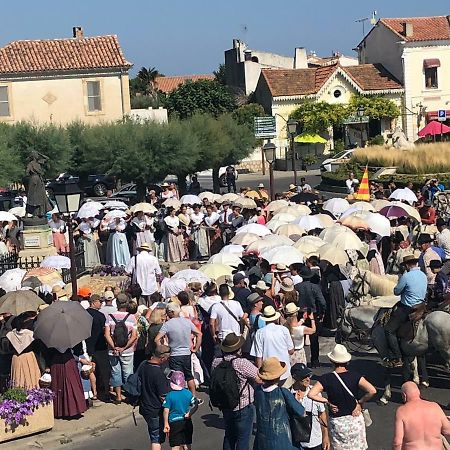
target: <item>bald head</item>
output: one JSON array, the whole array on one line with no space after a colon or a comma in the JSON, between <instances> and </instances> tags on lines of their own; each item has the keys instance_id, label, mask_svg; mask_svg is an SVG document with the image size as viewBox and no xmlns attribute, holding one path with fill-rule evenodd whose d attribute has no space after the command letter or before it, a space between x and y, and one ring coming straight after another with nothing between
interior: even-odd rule
<instances>
[{"instance_id":1,"label":"bald head","mask_svg":"<svg viewBox=\"0 0 450 450\"><path fill-rule=\"evenodd\" d=\"M408 381L403 384L401 388L402 392L405 397L405 400L408 401L420 399L420 392L418 387L414 382L410 381Z\"/></svg>"}]
</instances>

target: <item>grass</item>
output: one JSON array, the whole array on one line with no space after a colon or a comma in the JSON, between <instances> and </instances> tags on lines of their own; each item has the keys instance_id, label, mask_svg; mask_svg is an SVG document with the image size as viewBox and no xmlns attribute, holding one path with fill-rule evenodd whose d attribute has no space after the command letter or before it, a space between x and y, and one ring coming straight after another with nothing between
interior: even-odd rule
<instances>
[{"instance_id":1,"label":"grass","mask_svg":"<svg viewBox=\"0 0 450 450\"><path fill-rule=\"evenodd\" d=\"M379 146L356 150L353 154L351 161L361 165L366 165L380 167L388 167L393 166L397 167L397 173L402 174L433 174L450 172L450 143L434 143L432 144L425 144L417 145L415 149L409 150L405 150L387 149L382 146Z\"/></svg>"}]
</instances>

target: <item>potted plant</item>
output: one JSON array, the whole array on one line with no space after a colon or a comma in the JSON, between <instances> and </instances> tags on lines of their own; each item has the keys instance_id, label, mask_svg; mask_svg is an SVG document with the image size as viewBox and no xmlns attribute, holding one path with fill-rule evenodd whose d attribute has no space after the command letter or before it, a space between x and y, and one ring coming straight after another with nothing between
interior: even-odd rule
<instances>
[{"instance_id":1,"label":"potted plant","mask_svg":"<svg viewBox=\"0 0 450 450\"><path fill-rule=\"evenodd\" d=\"M3 420L4 426L0 426L0 442L4 442L16 438L25 436L52 428L54 424L53 403L54 394L50 389L44 388L39 388L27 389L13 387L7 390L0 398L0 420Z\"/></svg>"}]
</instances>

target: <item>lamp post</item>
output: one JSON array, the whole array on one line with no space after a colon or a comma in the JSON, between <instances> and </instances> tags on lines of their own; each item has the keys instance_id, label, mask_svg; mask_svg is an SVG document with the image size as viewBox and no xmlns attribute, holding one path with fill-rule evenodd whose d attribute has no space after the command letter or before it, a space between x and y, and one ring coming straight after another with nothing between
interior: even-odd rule
<instances>
[{"instance_id":1,"label":"lamp post","mask_svg":"<svg viewBox=\"0 0 450 450\"><path fill-rule=\"evenodd\" d=\"M271 201L274 200L274 190L273 163L275 160L276 145L271 142L267 142L263 147L264 154L265 158L269 165L269 177L270 197Z\"/></svg>"},{"instance_id":2,"label":"lamp post","mask_svg":"<svg viewBox=\"0 0 450 450\"><path fill-rule=\"evenodd\" d=\"M365 113L365 109L363 106L359 106L357 110L357 116L359 117L360 123L360 146L362 149L363 145L363 118Z\"/></svg>"},{"instance_id":3,"label":"lamp post","mask_svg":"<svg viewBox=\"0 0 450 450\"><path fill-rule=\"evenodd\" d=\"M71 224L71 216L79 210L79 209L82 192L77 184L61 184L55 188L54 195L56 204L60 213L62 214L66 222L68 228L69 240L70 276L71 274L72 295L76 295L77 291L77 275L75 259L75 250L73 236L73 230Z\"/></svg>"},{"instance_id":4,"label":"lamp post","mask_svg":"<svg viewBox=\"0 0 450 450\"><path fill-rule=\"evenodd\" d=\"M294 149L294 137L296 133L298 122L291 118L287 121L287 126L288 132L290 136L290 150L291 154L292 168L294 176L294 184L297 185L297 178L296 163Z\"/></svg>"}]
</instances>

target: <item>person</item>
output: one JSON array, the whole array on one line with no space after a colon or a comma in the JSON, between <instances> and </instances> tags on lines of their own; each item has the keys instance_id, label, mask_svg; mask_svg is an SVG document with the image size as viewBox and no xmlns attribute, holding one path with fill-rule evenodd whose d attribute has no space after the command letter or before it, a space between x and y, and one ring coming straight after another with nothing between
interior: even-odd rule
<instances>
[{"instance_id":1,"label":"person","mask_svg":"<svg viewBox=\"0 0 450 450\"><path fill-rule=\"evenodd\" d=\"M308 442L301 442L302 449L321 450L330 450L330 443L327 426L327 416L324 404L315 402L307 397L312 387L311 382L312 370L302 363L297 363L291 367L291 373L294 383L290 391L294 394L296 400L304 407L306 412L312 414L312 422L310 438Z\"/></svg>"},{"instance_id":2,"label":"person","mask_svg":"<svg viewBox=\"0 0 450 450\"><path fill-rule=\"evenodd\" d=\"M193 175L191 179L191 184L190 182L189 190L190 194L197 195L201 192L201 186L196 175Z\"/></svg>"},{"instance_id":3,"label":"person","mask_svg":"<svg viewBox=\"0 0 450 450\"><path fill-rule=\"evenodd\" d=\"M336 344L332 352L328 353L328 358L333 365L334 371L323 375L307 394L308 398L318 403L329 404L329 432L332 449L347 450L367 450L366 431L362 411L364 404L376 394L376 389L373 385L357 372L347 369L352 356L342 344ZM361 398L357 399L359 390L366 392ZM327 399L319 395L323 390L327 393Z\"/></svg>"},{"instance_id":4,"label":"person","mask_svg":"<svg viewBox=\"0 0 450 450\"><path fill-rule=\"evenodd\" d=\"M232 190L235 194L237 190L236 185L236 173L234 167L230 166L228 166L227 165L225 177L226 175L227 190L229 194Z\"/></svg>"},{"instance_id":5,"label":"person","mask_svg":"<svg viewBox=\"0 0 450 450\"><path fill-rule=\"evenodd\" d=\"M125 232L127 224L123 218L116 218L108 224L104 218L101 227L106 228L110 231L110 233L107 244L106 257L107 264L108 264L114 267L126 267L130 260L130 253Z\"/></svg>"},{"instance_id":6,"label":"person","mask_svg":"<svg viewBox=\"0 0 450 450\"><path fill-rule=\"evenodd\" d=\"M253 293L248 296L248 302L251 306L251 310L249 316L249 321L251 330L253 334L259 329L264 327L267 323L261 318L264 305L264 300L262 296L256 292Z\"/></svg>"},{"instance_id":7,"label":"person","mask_svg":"<svg viewBox=\"0 0 450 450\"><path fill-rule=\"evenodd\" d=\"M179 371L173 371L170 378L170 384L171 390L165 397L163 404L164 432L169 434L169 444L173 450L180 450L178 449L190 450L192 442L193 428L191 417L196 411L198 407L198 403L192 393L184 387L186 382L183 372Z\"/></svg>"},{"instance_id":8,"label":"person","mask_svg":"<svg viewBox=\"0 0 450 450\"><path fill-rule=\"evenodd\" d=\"M263 213L263 211L261 207L257 207L256 212L256 223L261 225L265 225L266 223L266 218Z\"/></svg>"},{"instance_id":9,"label":"person","mask_svg":"<svg viewBox=\"0 0 450 450\"><path fill-rule=\"evenodd\" d=\"M271 306L275 308L275 304L272 298L267 295L267 291L271 289L271 283L267 282L263 280L258 280L256 284L251 286L253 290L261 296L262 296L263 300L263 308L267 306Z\"/></svg>"},{"instance_id":10,"label":"person","mask_svg":"<svg viewBox=\"0 0 450 450\"><path fill-rule=\"evenodd\" d=\"M189 319L180 317L181 307L177 304L172 302L167 305L166 310L169 319L164 323L155 338L155 342L158 346L165 335L167 336L169 345L171 352L169 360L169 366L171 370L178 371L182 371L185 377L189 388L194 396L196 392L196 388L192 372L191 357L191 353L197 353L201 345L202 339L202 334ZM195 345L192 347L192 336L195 336Z\"/></svg>"},{"instance_id":11,"label":"person","mask_svg":"<svg viewBox=\"0 0 450 450\"><path fill-rule=\"evenodd\" d=\"M430 268L435 275L435 281L430 300L438 304L446 300L448 292L449 286L449 277L447 271L448 269L444 272L442 262L438 260L432 260L430 263Z\"/></svg>"},{"instance_id":12,"label":"person","mask_svg":"<svg viewBox=\"0 0 450 450\"><path fill-rule=\"evenodd\" d=\"M135 217L131 221L131 225L135 234L135 244L132 253L134 255L136 254L135 249L140 247L142 244L146 243L153 247L155 241L154 236L154 219L145 214L144 215L144 211L139 211L135 213Z\"/></svg>"},{"instance_id":13,"label":"person","mask_svg":"<svg viewBox=\"0 0 450 450\"><path fill-rule=\"evenodd\" d=\"M248 449L252 432L254 417L254 390L252 384L260 382L258 374L258 369L248 360L240 356L242 347L245 341L243 337L233 333L229 333L221 343L220 348L222 352L222 356L214 359L212 366L212 372L223 361L230 361L238 379L238 390L240 394L239 404L233 409L222 409L224 421L225 429L223 444L223 450L241 450Z\"/></svg>"},{"instance_id":14,"label":"person","mask_svg":"<svg viewBox=\"0 0 450 450\"><path fill-rule=\"evenodd\" d=\"M354 174L355 173L351 172L349 173L349 177L346 181L347 193L351 195L355 193L355 187L356 189L359 183L359 180L355 178Z\"/></svg>"},{"instance_id":15,"label":"person","mask_svg":"<svg viewBox=\"0 0 450 450\"><path fill-rule=\"evenodd\" d=\"M430 200L424 200L426 201L422 204L424 205L419 208L419 216L420 214L422 224L427 225L434 225L436 220L436 212L435 208L432 207L432 201Z\"/></svg>"},{"instance_id":16,"label":"person","mask_svg":"<svg viewBox=\"0 0 450 450\"><path fill-rule=\"evenodd\" d=\"M238 272L238 273L234 274L233 279L233 286L231 289L234 295L234 299L239 302L244 312L248 312L249 305L248 304L247 299L251 292L246 285L248 280L244 274Z\"/></svg>"},{"instance_id":17,"label":"person","mask_svg":"<svg viewBox=\"0 0 450 450\"><path fill-rule=\"evenodd\" d=\"M167 209L168 215L164 219L166 230L164 246L166 253L165 258L167 262L179 262L186 258L184 243L183 233L180 227L180 223L179 219L176 215L176 210L171 207Z\"/></svg>"},{"instance_id":18,"label":"person","mask_svg":"<svg viewBox=\"0 0 450 450\"><path fill-rule=\"evenodd\" d=\"M58 213L53 213L52 218L48 223L51 229L52 233L53 244L56 249L58 253L67 253L69 250L69 248L65 238L66 225L64 221L60 217Z\"/></svg>"},{"instance_id":19,"label":"person","mask_svg":"<svg viewBox=\"0 0 450 450\"><path fill-rule=\"evenodd\" d=\"M91 268L100 265L100 258L97 243L94 237L94 228L99 224L96 224L93 218L83 218L82 221L77 228L80 233L83 244L84 252L85 268Z\"/></svg>"},{"instance_id":20,"label":"person","mask_svg":"<svg viewBox=\"0 0 450 450\"><path fill-rule=\"evenodd\" d=\"M190 216L192 228L191 240L193 244L192 259L197 260L203 259L204 257L208 256L209 252L208 241L206 230L204 226L204 221L205 215L200 209L200 205L196 203L193 207L193 211Z\"/></svg>"},{"instance_id":21,"label":"person","mask_svg":"<svg viewBox=\"0 0 450 450\"><path fill-rule=\"evenodd\" d=\"M149 356L153 355L155 350L157 346L155 342L155 338L159 332L162 326L166 319L166 305L163 303L157 303L157 305L151 312L150 308L147 313L147 319L149 323L149 328L147 334L147 346L145 350L145 354Z\"/></svg>"},{"instance_id":22,"label":"person","mask_svg":"<svg viewBox=\"0 0 450 450\"><path fill-rule=\"evenodd\" d=\"M422 232L418 239L418 244L422 252L419 258L419 265L422 271L426 274L428 284L431 288L434 284L435 280L435 275L430 268L430 264L432 260L436 260L441 261L441 259L437 252L432 248L432 243L433 241L430 235Z\"/></svg>"},{"instance_id":23,"label":"person","mask_svg":"<svg viewBox=\"0 0 450 450\"><path fill-rule=\"evenodd\" d=\"M366 258L369 263L369 270L373 273L380 275L385 275L385 269L382 257L380 252L378 249L377 243L375 239L372 239L369 243L369 250Z\"/></svg>"},{"instance_id":24,"label":"person","mask_svg":"<svg viewBox=\"0 0 450 450\"><path fill-rule=\"evenodd\" d=\"M117 300L116 299L113 291L107 290L109 291L105 291L103 295L104 303L101 307L99 311L107 317L111 314L117 312L117 307L113 304L117 304Z\"/></svg>"},{"instance_id":25,"label":"person","mask_svg":"<svg viewBox=\"0 0 450 450\"><path fill-rule=\"evenodd\" d=\"M301 177L299 186L297 186L297 191L298 193L303 192L312 192L312 188L306 181L305 177Z\"/></svg>"},{"instance_id":26,"label":"person","mask_svg":"<svg viewBox=\"0 0 450 450\"><path fill-rule=\"evenodd\" d=\"M418 387L414 382L408 381L402 385L401 391L404 404L398 407L395 416L395 421L394 436L392 446L392 450L440 450L443 448L441 435L450 435L450 422L438 404L434 402L421 399L420 391Z\"/></svg>"},{"instance_id":27,"label":"person","mask_svg":"<svg viewBox=\"0 0 450 450\"><path fill-rule=\"evenodd\" d=\"M436 241L438 246L444 250L445 254L445 259L450 259L450 231L447 226L445 220L440 217L436 220L436 226L438 230L438 233L436 233Z\"/></svg>"},{"instance_id":28,"label":"person","mask_svg":"<svg viewBox=\"0 0 450 450\"><path fill-rule=\"evenodd\" d=\"M268 357L261 365L258 372L258 376L263 382L263 386L257 386L255 391L256 424L255 445L254 449L263 450L271 450L275 449L292 450L296 450L292 443L292 438L289 423L289 416L303 416L305 411L304 407L299 403L288 389L279 386L282 382L281 378L287 377L288 368L286 364L275 357Z\"/></svg>"},{"instance_id":29,"label":"person","mask_svg":"<svg viewBox=\"0 0 450 450\"><path fill-rule=\"evenodd\" d=\"M266 326L257 331L249 354L255 358L256 367L261 368L264 359L271 357L277 357L279 361L283 362L286 366L286 370L280 375L283 382L287 385L291 383L290 374L290 357L294 352L294 346L292 338L287 328L279 324L281 314L271 306L264 307L261 319L266 322Z\"/></svg>"},{"instance_id":30,"label":"person","mask_svg":"<svg viewBox=\"0 0 450 450\"><path fill-rule=\"evenodd\" d=\"M413 255L408 255L403 258L403 264L406 271L400 278L394 289L394 295L400 295L400 301L391 316L388 322L385 326L385 330L390 356L382 362L387 367L403 367L402 356L396 333L400 326L409 319L409 315L416 308L424 302L427 291L427 279L425 274L421 271L417 265L418 261Z\"/></svg>"},{"instance_id":31,"label":"person","mask_svg":"<svg viewBox=\"0 0 450 450\"><path fill-rule=\"evenodd\" d=\"M114 404L120 404L122 400L122 386L133 372L134 349L137 338L137 323L134 315L127 312L127 308L129 301L128 296L117 298L117 312L109 314L106 321L105 328L105 338L109 348L108 354L111 367L111 379L110 383L115 393L115 397ZM119 324L121 330L123 322L127 330L127 337L121 336L120 342L118 342L118 337L115 331Z\"/></svg>"},{"instance_id":32,"label":"person","mask_svg":"<svg viewBox=\"0 0 450 450\"><path fill-rule=\"evenodd\" d=\"M163 345L157 345L154 349L153 355L149 355L147 362L142 365L138 372L138 376L141 383L141 393L139 399L139 412L143 417L147 424L148 431L151 444L151 450L161 450L161 444L165 442L165 438L162 403L169 390L168 381L161 366L167 362L170 352L170 347Z\"/></svg>"}]
</instances>

